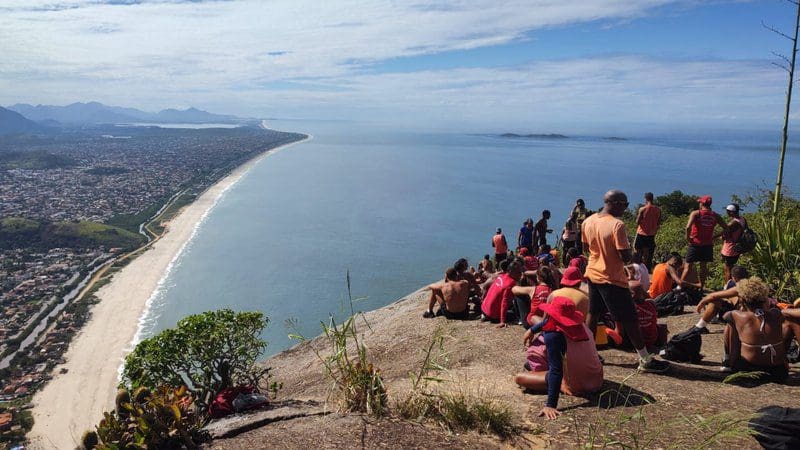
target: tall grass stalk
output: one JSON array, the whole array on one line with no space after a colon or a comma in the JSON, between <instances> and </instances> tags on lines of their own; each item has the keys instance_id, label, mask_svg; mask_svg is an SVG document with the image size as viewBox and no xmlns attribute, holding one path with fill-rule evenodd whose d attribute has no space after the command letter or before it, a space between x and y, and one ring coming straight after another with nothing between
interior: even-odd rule
<instances>
[{"instance_id":1,"label":"tall grass stalk","mask_svg":"<svg viewBox=\"0 0 800 450\"><path fill-rule=\"evenodd\" d=\"M346 275L348 300L351 314L344 322L338 323L332 314L327 324L321 323L324 338L328 342L331 353L324 356L321 351L315 348L314 353L323 365L331 383L329 394L338 394L340 410L348 412L361 412L380 417L386 413L387 403L387 394L379 369L368 359L368 349L359 333L357 320L360 316L368 328L369 326L362 313L356 313L353 305L355 301L352 296L349 270ZM290 338L305 341L306 339L301 333L290 334ZM288 322L291 328L297 329L295 322Z\"/></svg>"}]
</instances>

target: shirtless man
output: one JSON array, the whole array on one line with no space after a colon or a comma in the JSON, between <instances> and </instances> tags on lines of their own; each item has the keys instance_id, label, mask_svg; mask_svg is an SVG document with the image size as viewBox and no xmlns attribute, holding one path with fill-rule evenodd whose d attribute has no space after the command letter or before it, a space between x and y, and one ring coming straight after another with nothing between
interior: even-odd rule
<instances>
[{"instance_id":1,"label":"shirtless man","mask_svg":"<svg viewBox=\"0 0 800 450\"><path fill-rule=\"evenodd\" d=\"M696 307L696 312L703 315L696 326L698 328L705 328L708 322L712 320L723 306L723 302L726 302L733 306L738 305L738 290L735 284L727 289L711 293L703 297ZM743 279L748 278L748 273L746 269L740 266L734 266L731 271L732 280L736 283Z\"/></svg>"},{"instance_id":2,"label":"shirtless man","mask_svg":"<svg viewBox=\"0 0 800 450\"><path fill-rule=\"evenodd\" d=\"M422 316L426 318L431 318L437 315L443 315L448 319L454 319L463 320L467 319L468 311L467 304L469 296L469 282L460 278L455 268L449 268L446 272L444 283L436 283L427 287L431 292L428 309ZM441 305L438 312L434 314L433 307L437 302Z\"/></svg>"},{"instance_id":3,"label":"shirtless man","mask_svg":"<svg viewBox=\"0 0 800 450\"><path fill-rule=\"evenodd\" d=\"M769 287L758 278L754 277L739 282L737 286L741 310L727 312L723 318L727 325L724 332L725 356L723 363L723 371L759 371L767 373L771 381L780 382L784 381L788 375L788 369L786 363L786 350L783 326L784 316L778 308L770 308L768 303Z\"/></svg>"}]
</instances>

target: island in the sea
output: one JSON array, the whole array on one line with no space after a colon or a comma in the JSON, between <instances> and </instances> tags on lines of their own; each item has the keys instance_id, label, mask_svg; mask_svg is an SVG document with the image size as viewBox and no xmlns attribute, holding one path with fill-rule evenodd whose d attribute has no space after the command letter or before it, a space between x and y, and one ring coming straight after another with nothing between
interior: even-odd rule
<instances>
[{"instance_id":1,"label":"island in the sea","mask_svg":"<svg viewBox=\"0 0 800 450\"><path fill-rule=\"evenodd\" d=\"M535 138L542 139L566 139L569 137L562 134L553 133L545 134L526 134L508 133L504 133L498 136L505 138L532 138L537 139Z\"/></svg>"}]
</instances>

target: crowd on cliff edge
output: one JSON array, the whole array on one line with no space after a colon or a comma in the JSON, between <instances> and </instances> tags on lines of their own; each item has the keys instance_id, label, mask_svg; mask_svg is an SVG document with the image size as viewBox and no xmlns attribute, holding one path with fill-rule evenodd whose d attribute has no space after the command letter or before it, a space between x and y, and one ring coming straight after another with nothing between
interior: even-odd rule
<instances>
[{"instance_id":1,"label":"crowd on cliff edge","mask_svg":"<svg viewBox=\"0 0 800 450\"><path fill-rule=\"evenodd\" d=\"M490 242L495 255L487 254L474 269L464 257L446 271L444 281L427 286L431 293L424 318L441 316L455 320L479 319L500 328L515 324L524 327L523 341L527 349L523 372L516 375L515 381L530 392L548 395L540 415L553 420L561 413L557 408L560 394L582 395L598 391L603 383L603 361L597 349L609 345L636 352L639 372L667 373L673 361L698 362L702 334L707 334L710 321L724 324L724 358L719 370L726 372L745 371L763 373L765 381L784 382L789 375L789 347L800 343L800 298L792 305L771 299L769 286L737 264L740 256L751 250L755 240L737 204L727 204L724 217L713 210L711 195L697 198L697 209L690 213L685 229L687 249L684 255L667 249L655 264L656 240L662 218L661 209L655 204L652 192L644 194L644 204L636 212L636 236L631 240L621 218L630 205L626 193L612 189L603 196L603 207L596 211L588 210L583 199L578 199L552 247L548 243L550 211L544 210L537 221L525 219L512 248L502 229L498 227ZM669 336L666 325L658 323L658 317L683 312L684 305L693 305L700 318L692 328ZM722 239L721 255L726 283L721 291L706 292L709 265L714 263L714 242Z\"/></svg>"}]
</instances>

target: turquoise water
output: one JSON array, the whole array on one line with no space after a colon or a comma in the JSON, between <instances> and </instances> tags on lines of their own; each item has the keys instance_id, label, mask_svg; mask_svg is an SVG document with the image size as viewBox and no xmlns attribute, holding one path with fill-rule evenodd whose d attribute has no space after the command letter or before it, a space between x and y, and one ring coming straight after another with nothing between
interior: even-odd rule
<instances>
[{"instance_id":1,"label":"turquoise water","mask_svg":"<svg viewBox=\"0 0 800 450\"><path fill-rule=\"evenodd\" d=\"M459 257L468 257L472 263L491 251L490 239L496 227L502 227L511 242L525 217L537 218L545 207L553 212L551 228L559 230L578 196L584 198L590 208L600 207L603 193L611 187L625 190L634 205L647 190L660 194L677 189L690 193L711 194L720 212L732 194L751 193L757 185L773 184L777 158L777 135L699 136L671 139L652 137L615 141L586 137L561 140L511 139L486 135L390 133L366 130L352 124L288 122L272 124L277 128L314 134L314 139L265 158L222 197L178 259L154 301L144 327L145 336L172 325L187 314L226 307L262 311L273 320L265 334L271 355L295 343L287 338L286 319L296 318L303 333L310 336L320 333L319 322L332 314L342 315L346 271L350 269L354 296L367 298L356 304L361 311L381 307L441 277L445 268ZM785 171L788 187L794 188L800 170L799 153L790 152Z\"/></svg>"}]
</instances>

